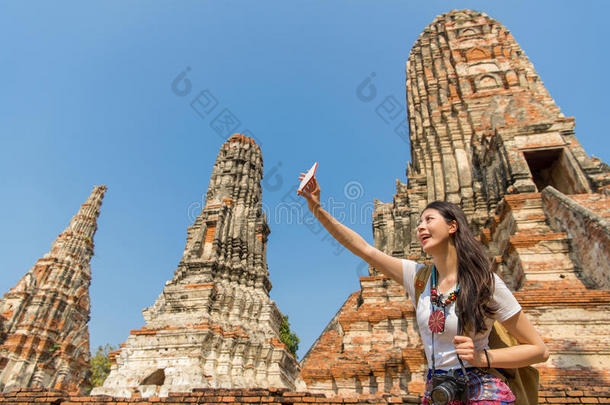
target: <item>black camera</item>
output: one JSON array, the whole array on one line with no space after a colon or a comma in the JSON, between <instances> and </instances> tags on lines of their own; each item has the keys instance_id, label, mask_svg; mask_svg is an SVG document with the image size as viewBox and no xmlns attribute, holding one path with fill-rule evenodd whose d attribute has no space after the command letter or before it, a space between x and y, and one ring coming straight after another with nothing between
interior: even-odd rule
<instances>
[{"instance_id":1,"label":"black camera","mask_svg":"<svg viewBox=\"0 0 610 405\"><path fill-rule=\"evenodd\" d=\"M465 376L458 374L457 370L453 370L446 374L432 374L432 384L433 388L431 394L432 402L436 405L445 405L449 403L453 400L463 401L465 403L468 399L468 389L467 384L468 380Z\"/></svg>"}]
</instances>

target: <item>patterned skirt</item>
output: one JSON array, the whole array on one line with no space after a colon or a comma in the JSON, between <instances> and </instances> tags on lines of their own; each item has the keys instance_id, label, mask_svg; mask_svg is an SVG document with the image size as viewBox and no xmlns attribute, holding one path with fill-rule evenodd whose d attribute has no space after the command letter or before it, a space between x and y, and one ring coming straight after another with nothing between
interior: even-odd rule
<instances>
[{"instance_id":1,"label":"patterned skirt","mask_svg":"<svg viewBox=\"0 0 610 405\"><path fill-rule=\"evenodd\" d=\"M465 404L461 401L451 401L448 405L484 405L511 404L515 401L515 397L508 386L500 379L477 368L468 368L467 373L469 379L468 386L468 400ZM432 388L430 376L431 374L429 371L424 396L422 399L422 405L429 405L433 404L430 395Z\"/></svg>"}]
</instances>

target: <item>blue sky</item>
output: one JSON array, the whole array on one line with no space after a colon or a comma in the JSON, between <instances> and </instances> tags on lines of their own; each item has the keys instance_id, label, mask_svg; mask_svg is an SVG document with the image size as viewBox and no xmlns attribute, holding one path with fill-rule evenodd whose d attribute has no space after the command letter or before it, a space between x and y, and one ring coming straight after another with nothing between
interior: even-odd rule
<instances>
[{"instance_id":1,"label":"blue sky","mask_svg":"<svg viewBox=\"0 0 610 405\"><path fill-rule=\"evenodd\" d=\"M322 200L336 208L334 212L372 244L371 209L373 198L391 202L397 178L404 182L406 165L410 158L409 145L392 131L406 113L386 124L374 110L388 96L404 104L405 63L416 37L437 15L459 7L483 11L507 26L522 47L565 116L576 116L576 135L588 153L610 162L606 128L608 83L607 2L517 1L238 1L0 2L0 225L0 293L6 292L46 252L97 183L109 186L98 223L92 267L90 335L92 346L125 341L130 330L144 325L141 310L152 305L180 261L186 238L186 230L201 208L214 161L224 139L210 126L217 113L232 114L240 123L236 131L250 131L262 146L266 177L262 195L271 228L267 256L272 286L271 296L301 339L299 353L302 357L352 291L359 289L358 276L367 272L358 257L339 250L316 229L273 213L293 194L299 172L319 161L318 178L322 187ZM356 96L357 86L373 72L378 98L366 103ZM219 103L210 115L198 114L190 104L205 91ZM185 96L171 83L186 68L191 90Z\"/></svg>"}]
</instances>

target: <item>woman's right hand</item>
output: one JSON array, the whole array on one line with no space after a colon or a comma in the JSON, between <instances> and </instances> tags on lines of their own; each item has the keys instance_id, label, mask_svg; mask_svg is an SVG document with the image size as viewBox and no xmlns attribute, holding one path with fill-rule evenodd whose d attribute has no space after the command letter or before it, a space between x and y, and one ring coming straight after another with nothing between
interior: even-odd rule
<instances>
[{"instance_id":1,"label":"woman's right hand","mask_svg":"<svg viewBox=\"0 0 610 405\"><path fill-rule=\"evenodd\" d=\"M302 191L298 191L297 194L303 196L307 201L309 210L313 212L315 208L320 206L320 197L321 191L319 186L315 177L314 176L307 185ZM298 180L302 180L305 177L305 173L301 173Z\"/></svg>"}]
</instances>

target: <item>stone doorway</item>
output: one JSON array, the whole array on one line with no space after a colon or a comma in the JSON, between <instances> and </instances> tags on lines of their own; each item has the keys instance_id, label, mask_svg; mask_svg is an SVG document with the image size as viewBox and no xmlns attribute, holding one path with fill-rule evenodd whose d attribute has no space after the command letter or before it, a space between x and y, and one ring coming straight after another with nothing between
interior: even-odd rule
<instances>
[{"instance_id":1,"label":"stone doorway","mask_svg":"<svg viewBox=\"0 0 610 405\"><path fill-rule=\"evenodd\" d=\"M581 171L573 165L563 147L539 150L523 151L524 156L530 170L532 178L539 192L549 185L561 192L565 194L576 194L588 192L588 188L577 175Z\"/></svg>"}]
</instances>

